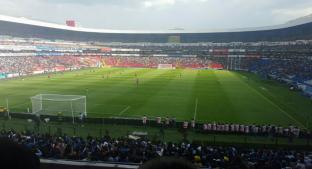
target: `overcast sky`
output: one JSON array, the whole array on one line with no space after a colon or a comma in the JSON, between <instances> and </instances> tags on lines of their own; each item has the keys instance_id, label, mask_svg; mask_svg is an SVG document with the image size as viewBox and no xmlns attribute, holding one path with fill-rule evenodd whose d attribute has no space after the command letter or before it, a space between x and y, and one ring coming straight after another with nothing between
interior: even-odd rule
<instances>
[{"instance_id":1,"label":"overcast sky","mask_svg":"<svg viewBox=\"0 0 312 169\"><path fill-rule=\"evenodd\" d=\"M81 27L111 29L157 30L165 30L175 28L183 28L187 30L202 30L225 29L266 26L276 24L280 24L292 19L307 15L312 14L312 0L0 0L0 14L41 20L56 23L64 24L66 19L74 19Z\"/></svg>"}]
</instances>

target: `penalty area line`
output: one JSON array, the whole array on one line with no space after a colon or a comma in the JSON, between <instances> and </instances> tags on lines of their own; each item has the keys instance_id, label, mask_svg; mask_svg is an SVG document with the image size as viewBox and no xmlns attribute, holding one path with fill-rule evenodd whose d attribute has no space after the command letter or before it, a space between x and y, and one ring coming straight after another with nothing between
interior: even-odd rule
<instances>
[{"instance_id":1,"label":"penalty area line","mask_svg":"<svg viewBox=\"0 0 312 169\"><path fill-rule=\"evenodd\" d=\"M264 99L269 103L275 107L287 117L296 123L300 125L305 129L307 129L307 126L306 126L302 123L296 119L291 115L283 109L278 105L268 98L254 88L249 85L250 84L245 83L244 84L252 90L253 90L254 94L255 93ZM270 94L269 91L268 93Z\"/></svg>"},{"instance_id":2,"label":"penalty area line","mask_svg":"<svg viewBox=\"0 0 312 169\"><path fill-rule=\"evenodd\" d=\"M130 109L130 106L127 106L127 107L120 112L119 112L118 116L120 116L129 109Z\"/></svg>"}]
</instances>

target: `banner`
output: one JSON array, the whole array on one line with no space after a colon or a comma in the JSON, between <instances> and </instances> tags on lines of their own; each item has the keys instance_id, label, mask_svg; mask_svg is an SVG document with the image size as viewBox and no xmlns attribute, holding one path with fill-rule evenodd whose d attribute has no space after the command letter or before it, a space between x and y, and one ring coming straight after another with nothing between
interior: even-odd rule
<instances>
[{"instance_id":1,"label":"banner","mask_svg":"<svg viewBox=\"0 0 312 169\"><path fill-rule=\"evenodd\" d=\"M0 79L8 78L6 77L8 76L4 73L0 73Z\"/></svg>"}]
</instances>

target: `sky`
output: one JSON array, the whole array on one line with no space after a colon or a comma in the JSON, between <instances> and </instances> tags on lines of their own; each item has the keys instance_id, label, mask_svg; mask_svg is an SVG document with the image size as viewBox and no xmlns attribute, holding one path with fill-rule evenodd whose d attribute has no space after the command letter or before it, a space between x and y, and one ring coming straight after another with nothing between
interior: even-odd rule
<instances>
[{"instance_id":1,"label":"sky","mask_svg":"<svg viewBox=\"0 0 312 169\"><path fill-rule=\"evenodd\" d=\"M64 24L66 20L71 19L75 20L80 27L93 28L129 30L165 30L177 28L182 28L186 30L204 30L227 29L268 26L285 23L290 20L307 15L312 14L312 0L0 0L0 15L6 15L27 18L55 23Z\"/></svg>"}]
</instances>

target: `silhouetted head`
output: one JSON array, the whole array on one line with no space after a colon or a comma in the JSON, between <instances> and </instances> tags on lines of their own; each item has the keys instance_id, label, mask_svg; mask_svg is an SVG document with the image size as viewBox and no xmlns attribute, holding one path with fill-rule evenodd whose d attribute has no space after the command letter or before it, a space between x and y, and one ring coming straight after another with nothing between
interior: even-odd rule
<instances>
[{"instance_id":1,"label":"silhouetted head","mask_svg":"<svg viewBox=\"0 0 312 169\"><path fill-rule=\"evenodd\" d=\"M0 168L21 169L39 169L40 167L40 161L38 157L29 149L23 146L13 142L7 139L1 138L0 139Z\"/></svg>"}]
</instances>

